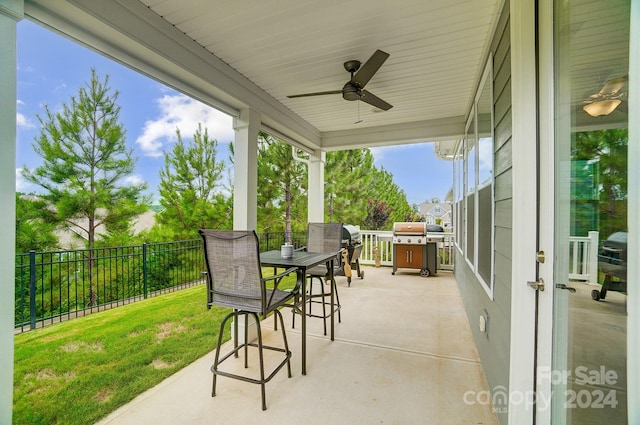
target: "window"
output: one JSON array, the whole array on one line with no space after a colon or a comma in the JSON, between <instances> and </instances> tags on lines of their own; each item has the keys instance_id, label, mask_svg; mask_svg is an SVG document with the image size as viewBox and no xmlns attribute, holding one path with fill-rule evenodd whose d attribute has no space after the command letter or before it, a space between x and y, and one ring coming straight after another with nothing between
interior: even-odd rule
<instances>
[{"instance_id":1,"label":"window","mask_svg":"<svg viewBox=\"0 0 640 425\"><path fill-rule=\"evenodd\" d=\"M464 140L461 140L456 149L454 161L454 178L455 182L454 187L454 206L456 243L461 251L463 246L465 222L464 217L464 204L463 200L464 186L464 153L465 147Z\"/></svg>"},{"instance_id":2,"label":"window","mask_svg":"<svg viewBox=\"0 0 640 425\"><path fill-rule=\"evenodd\" d=\"M476 183L477 151L476 146L475 115L472 111L472 116L467 129L465 158L466 180L465 188L466 220L466 239L465 248L467 260L473 265L475 262L475 246L474 242L475 236L475 201Z\"/></svg>"},{"instance_id":3,"label":"window","mask_svg":"<svg viewBox=\"0 0 640 425\"><path fill-rule=\"evenodd\" d=\"M492 78L491 57L485 69L481 83L469 116L465 138L459 143L454 160L454 177L456 181L454 187L455 208L457 232L456 242L459 250L475 273L488 294L492 297L493 289L494 233L494 206L493 181L494 155Z\"/></svg>"},{"instance_id":4,"label":"window","mask_svg":"<svg viewBox=\"0 0 640 425\"><path fill-rule=\"evenodd\" d=\"M478 254L477 261L477 271L486 285L491 286L493 269L493 164L494 149L493 142L492 95L491 97L492 85L489 77L491 73L487 71L477 103L478 169L478 206L477 210L478 218L478 228L476 241Z\"/></svg>"}]
</instances>

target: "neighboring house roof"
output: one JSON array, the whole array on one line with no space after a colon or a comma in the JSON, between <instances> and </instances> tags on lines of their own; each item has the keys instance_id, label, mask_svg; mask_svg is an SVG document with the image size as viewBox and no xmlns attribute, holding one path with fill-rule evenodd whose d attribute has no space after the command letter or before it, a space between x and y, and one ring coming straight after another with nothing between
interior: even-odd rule
<instances>
[{"instance_id":1,"label":"neighboring house roof","mask_svg":"<svg viewBox=\"0 0 640 425\"><path fill-rule=\"evenodd\" d=\"M420 214L425 217L428 215L439 218L449 218L451 214L451 204L445 203L433 203L425 202L420 205Z\"/></svg>"}]
</instances>

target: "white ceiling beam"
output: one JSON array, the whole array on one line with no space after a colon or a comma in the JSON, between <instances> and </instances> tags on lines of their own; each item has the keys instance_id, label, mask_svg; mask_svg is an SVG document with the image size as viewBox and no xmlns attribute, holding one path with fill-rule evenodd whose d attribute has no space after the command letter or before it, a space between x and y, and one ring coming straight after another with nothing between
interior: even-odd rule
<instances>
[{"instance_id":1,"label":"white ceiling beam","mask_svg":"<svg viewBox=\"0 0 640 425\"><path fill-rule=\"evenodd\" d=\"M465 118L461 116L448 118L421 121L409 123L335 131L323 132L321 145L324 150L336 150L383 146L414 143L453 140L464 137Z\"/></svg>"}]
</instances>

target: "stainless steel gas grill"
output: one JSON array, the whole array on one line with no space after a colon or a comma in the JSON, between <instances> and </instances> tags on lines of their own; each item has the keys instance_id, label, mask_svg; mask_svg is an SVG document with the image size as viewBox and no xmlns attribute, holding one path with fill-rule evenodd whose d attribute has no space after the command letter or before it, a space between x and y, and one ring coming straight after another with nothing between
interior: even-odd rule
<instances>
[{"instance_id":1,"label":"stainless steel gas grill","mask_svg":"<svg viewBox=\"0 0 640 425\"><path fill-rule=\"evenodd\" d=\"M362 249L361 236L359 227L347 224L343 225L342 238L342 245L347 251L348 255L348 259L352 272L357 272L357 276L362 279L364 278L364 271L361 271L359 261L359 257L361 253ZM337 273L338 275L345 275L344 267L343 265ZM348 285L350 286L351 280L351 276L347 276Z\"/></svg>"},{"instance_id":2,"label":"stainless steel gas grill","mask_svg":"<svg viewBox=\"0 0 640 425\"><path fill-rule=\"evenodd\" d=\"M602 247L598 256L598 264L600 271L605 277L600 290L594 289L591 294L593 300L598 301L606 298L607 291L627 292L627 232L616 232L609 236L609 238L603 242Z\"/></svg>"},{"instance_id":3,"label":"stainless steel gas grill","mask_svg":"<svg viewBox=\"0 0 640 425\"><path fill-rule=\"evenodd\" d=\"M442 241L444 236L442 227L438 226L428 225L423 222L396 222L393 227L393 275L398 268L419 269L421 277L426 277L437 273L439 259L438 254L438 243Z\"/></svg>"}]
</instances>

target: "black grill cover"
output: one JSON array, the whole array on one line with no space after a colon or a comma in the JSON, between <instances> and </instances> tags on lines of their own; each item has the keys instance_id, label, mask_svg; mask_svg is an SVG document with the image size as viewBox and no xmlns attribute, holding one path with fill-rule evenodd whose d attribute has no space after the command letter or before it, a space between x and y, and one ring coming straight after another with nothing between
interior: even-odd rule
<instances>
[{"instance_id":1,"label":"black grill cover","mask_svg":"<svg viewBox=\"0 0 640 425\"><path fill-rule=\"evenodd\" d=\"M359 229L355 226L351 225L343 225L342 235L343 243L347 243L349 245L355 245L361 243L361 238Z\"/></svg>"},{"instance_id":2,"label":"black grill cover","mask_svg":"<svg viewBox=\"0 0 640 425\"><path fill-rule=\"evenodd\" d=\"M602 247L598 256L598 263L601 271L606 275L617 277L622 280L626 281L627 273L627 232L616 232L611 235L603 242Z\"/></svg>"},{"instance_id":3,"label":"black grill cover","mask_svg":"<svg viewBox=\"0 0 640 425\"><path fill-rule=\"evenodd\" d=\"M441 226L440 225L428 224L427 227L427 232L444 232L444 228Z\"/></svg>"}]
</instances>

